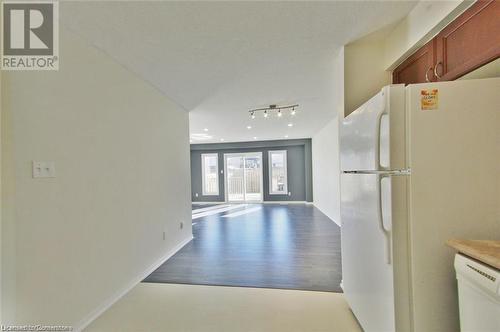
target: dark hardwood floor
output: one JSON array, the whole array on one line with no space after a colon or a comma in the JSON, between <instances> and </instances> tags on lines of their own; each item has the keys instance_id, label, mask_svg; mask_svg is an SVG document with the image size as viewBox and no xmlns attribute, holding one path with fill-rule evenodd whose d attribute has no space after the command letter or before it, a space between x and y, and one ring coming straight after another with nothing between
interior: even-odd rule
<instances>
[{"instance_id":1,"label":"dark hardwood floor","mask_svg":"<svg viewBox=\"0 0 500 332\"><path fill-rule=\"evenodd\" d=\"M341 271L340 228L316 208L310 205L298 204L283 205L251 204L240 208L198 218L193 221L193 233L194 239L143 281L147 282L197 284L210 285L239 286L340 292ZM200 206L192 206L196 210Z\"/></svg>"}]
</instances>

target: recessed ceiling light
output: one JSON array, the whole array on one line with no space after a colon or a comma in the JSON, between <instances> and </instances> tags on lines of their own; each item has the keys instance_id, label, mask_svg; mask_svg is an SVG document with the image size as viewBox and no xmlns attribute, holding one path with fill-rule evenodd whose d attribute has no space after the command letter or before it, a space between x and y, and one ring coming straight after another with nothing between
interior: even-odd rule
<instances>
[{"instance_id":1,"label":"recessed ceiling light","mask_svg":"<svg viewBox=\"0 0 500 332\"><path fill-rule=\"evenodd\" d=\"M247 125L247 129L251 129L253 128L249 125L248 127Z\"/></svg>"},{"instance_id":2,"label":"recessed ceiling light","mask_svg":"<svg viewBox=\"0 0 500 332\"><path fill-rule=\"evenodd\" d=\"M209 140L213 138L213 136L203 133L201 134L191 134L190 140L193 141L198 141Z\"/></svg>"},{"instance_id":3,"label":"recessed ceiling light","mask_svg":"<svg viewBox=\"0 0 500 332\"><path fill-rule=\"evenodd\" d=\"M207 132L208 130L208 128L204 128L204 131Z\"/></svg>"},{"instance_id":4,"label":"recessed ceiling light","mask_svg":"<svg viewBox=\"0 0 500 332\"><path fill-rule=\"evenodd\" d=\"M253 137L254 140L257 140L257 137Z\"/></svg>"},{"instance_id":5,"label":"recessed ceiling light","mask_svg":"<svg viewBox=\"0 0 500 332\"><path fill-rule=\"evenodd\" d=\"M289 127L293 127L293 123L289 123L288 126Z\"/></svg>"},{"instance_id":6,"label":"recessed ceiling light","mask_svg":"<svg viewBox=\"0 0 500 332\"><path fill-rule=\"evenodd\" d=\"M286 135L285 134L284 138L288 138L290 136Z\"/></svg>"},{"instance_id":7,"label":"recessed ceiling light","mask_svg":"<svg viewBox=\"0 0 500 332\"><path fill-rule=\"evenodd\" d=\"M222 138L219 140L223 142L224 140L224 138Z\"/></svg>"}]
</instances>

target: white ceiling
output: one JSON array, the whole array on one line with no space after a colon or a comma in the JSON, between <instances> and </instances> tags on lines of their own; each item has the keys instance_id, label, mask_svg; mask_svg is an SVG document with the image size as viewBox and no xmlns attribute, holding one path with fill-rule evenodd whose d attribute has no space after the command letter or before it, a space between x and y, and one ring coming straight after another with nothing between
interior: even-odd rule
<instances>
[{"instance_id":1,"label":"white ceiling","mask_svg":"<svg viewBox=\"0 0 500 332\"><path fill-rule=\"evenodd\" d=\"M290 2L111 2L61 2L61 22L151 84L190 112L190 130L193 137L206 135L207 139L193 141L197 143L241 141L272 139L310 137L334 116L332 108L332 91L340 83L333 80L333 62L340 46L401 19L414 7L415 2L397 1ZM250 120L247 109L274 104L300 103L299 113L292 119L288 117ZM286 126L293 121L293 127Z\"/></svg>"}]
</instances>

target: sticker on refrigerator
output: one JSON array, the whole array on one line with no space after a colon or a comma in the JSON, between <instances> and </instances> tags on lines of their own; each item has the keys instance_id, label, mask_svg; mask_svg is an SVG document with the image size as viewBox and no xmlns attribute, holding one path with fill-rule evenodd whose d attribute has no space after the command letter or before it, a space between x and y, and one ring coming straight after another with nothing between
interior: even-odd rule
<instances>
[{"instance_id":1,"label":"sticker on refrigerator","mask_svg":"<svg viewBox=\"0 0 500 332\"><path fill-rule=\"evenodd\" d=\"M439 94L438 89L426 89L421 91L420 95L421 99L421 110L437 110L439 106L438 103L438 98Z\"/></svg>"}]
</instances>

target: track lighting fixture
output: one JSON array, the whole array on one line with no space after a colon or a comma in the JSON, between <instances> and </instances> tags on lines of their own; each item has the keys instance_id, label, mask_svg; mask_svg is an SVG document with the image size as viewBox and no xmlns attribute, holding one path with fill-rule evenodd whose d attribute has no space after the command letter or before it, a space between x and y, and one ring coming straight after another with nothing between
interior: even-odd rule
<instances>
[{"instance_id":1,"label":"track lighting fixture","mask_svg":"<svg viewBox=\"0 0 500 332\"><path fill-rule=\"evenodd\" d=\"M296 108L300 105L296 104L292 105L279 106L275 104L272 104L268 107L249 110L250 115L251 119L255 119L256 117L256 113L261 112L263 112L263 116L264 118L268 118L271 112L275 111L278 118L282 118L283 116L284 111L289 111L292 116L296 114Z\"/></svg>"}]
</instances>

